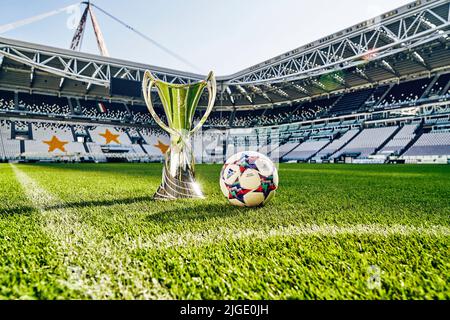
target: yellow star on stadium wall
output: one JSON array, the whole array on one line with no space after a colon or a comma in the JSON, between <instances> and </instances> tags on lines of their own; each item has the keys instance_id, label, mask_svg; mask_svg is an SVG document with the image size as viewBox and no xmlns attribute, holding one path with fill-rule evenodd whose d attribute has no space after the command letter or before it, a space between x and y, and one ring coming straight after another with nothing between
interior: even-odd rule
<instances>
[{"instance_id":1,"label":"yellow star on stadium wall","mask_svg":"<svg viewBox=\"0 0 450 320\"><path fill-rule=\"evenodd\" d=\"M59 140L56 136L53 136L51 140L47 141L43 141L43 143L47 144L49 147L48 152L52 152L56 150L57 149L61 150L62 152L66 152L65 148L64 146L69 143L64 141Z\"/></svg>"},{"instance_id":2,"label":"yellow star on stadium wall","mask_svg":"<svg viewBox=\"0 0 450 320\"><path fill-rule=\"evenodd\" d=\"M120 142L118 138L119 136L119 134L114 134L109 131L107 128L104 134L98 134L106 139L106 143L104 144L108 144L112 142L117 142L115 143L120 144Z\"/></svg>"},{"instance_id":3,"label":"yellow star on stadium wall","mask_svg":"<svg viewBox=\"0 0 450 320\"><path fill-rule=\"evenodd\" d=\"M158 143L159 144L153 145L157 148L161 150L162 154L165 154L169 148L169 145L164 144L161 140L158 139Z\"/></svg>"}]
</instances>

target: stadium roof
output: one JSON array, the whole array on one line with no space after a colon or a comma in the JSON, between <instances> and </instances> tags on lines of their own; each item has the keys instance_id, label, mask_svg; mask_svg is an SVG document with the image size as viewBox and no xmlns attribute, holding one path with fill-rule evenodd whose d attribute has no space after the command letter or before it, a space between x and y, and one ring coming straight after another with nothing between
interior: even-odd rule
<instances>
[{"instance_id":1,"label":"stadium roof","mask_svg":"<svg viewBox=\"0 0 450 320\"><path fill-rule=\"evenodd\" d=\"M311 99L318 96L329 95L358 87L369 86L388 81L397 81L402 78L425 76L448 69L450 65L449 42L450 23L449 16L450 0L419 0L291 51L229 76L218 77L218 108L255 108L291 104L303 99ZM110 98L142 102L140 98L120 96L111 97L109 89L112 78L122 78L130 80L140 81L145 70L150 69L162 80L178 83L185 83L204 79L206 76L127 61L8 39L0 38L0 88L5 88L74 96ZM206 96L201 101L206 104Z\"/></svg>"}]
</instances>

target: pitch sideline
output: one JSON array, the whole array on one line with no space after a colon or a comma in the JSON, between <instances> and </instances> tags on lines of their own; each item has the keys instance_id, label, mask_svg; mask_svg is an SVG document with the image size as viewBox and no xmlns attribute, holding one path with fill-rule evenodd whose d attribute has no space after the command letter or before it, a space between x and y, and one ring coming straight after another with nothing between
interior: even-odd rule
<instances>
[{"instance_id":1,"label":"pitch sideline","mask_svg":"<svg viewBox=\"0 0 450 320\"><path fill-rule=\"evenodd\" d=\"M74 290L81 291L93 299L101 299L114 297L113 284L109 275L104 273L100 274L90 275L86 267L93 264L102 264L109 261L108 267L113 269L110 274L124 273L123 264L117 257L116 251L98 230L82 222L74 210L63 208L64 202L40 186L39 183L13 164L10 164L27 197L43 218L42 224L44 230L55 243L64 259L62 259L68 274L68 280L61 280L61 283ZM139 296L145 299L171 299L169 292L158 283L152 280L152 289L147 288L139 278L134 277L133 282L136 289L140 292ZM119 283L120 291L124 298L136 298L135 294Z\"/></svg>"}]
</instances>

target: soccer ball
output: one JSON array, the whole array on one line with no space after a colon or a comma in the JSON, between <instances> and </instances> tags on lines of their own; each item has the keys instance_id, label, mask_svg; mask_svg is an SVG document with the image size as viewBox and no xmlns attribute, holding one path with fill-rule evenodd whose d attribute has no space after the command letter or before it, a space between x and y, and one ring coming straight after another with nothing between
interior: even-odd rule
<instances>
[{"instance_id":1,"label":"soccer ball","mask_svg":"<svg viewBox=\"0 0 450 320\"><path fill-rule=\"evenodd\" d=\"M253 207L263 205L269 201L273 197L278 186L278 172L272 161L266 156L254 151L236 153L228 159L221 170L220 179L220 186L222 192L232 205L240 206Z\"/></svg>"}]
</instances>

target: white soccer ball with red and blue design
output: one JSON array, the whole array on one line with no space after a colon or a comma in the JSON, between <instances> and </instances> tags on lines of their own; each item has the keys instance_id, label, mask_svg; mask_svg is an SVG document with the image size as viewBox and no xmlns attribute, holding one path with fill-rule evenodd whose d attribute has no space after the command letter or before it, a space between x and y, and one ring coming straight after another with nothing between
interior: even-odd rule
<instances>
[{"instance_id":1,"label":"white soccer ball with red and blue design","mask_svg":"<svg viewBox=\"0 0 450 320\"><path fill-rule=\"evenodd\" d=\"M254 207L266 204L274 196L278 186L278 173L276 168L271 160L263 154L252 151L238 153L230 157L223 166L220 176L220 186L222 192L231 204L238 206Z\"/></svg>"}]
</instances>

